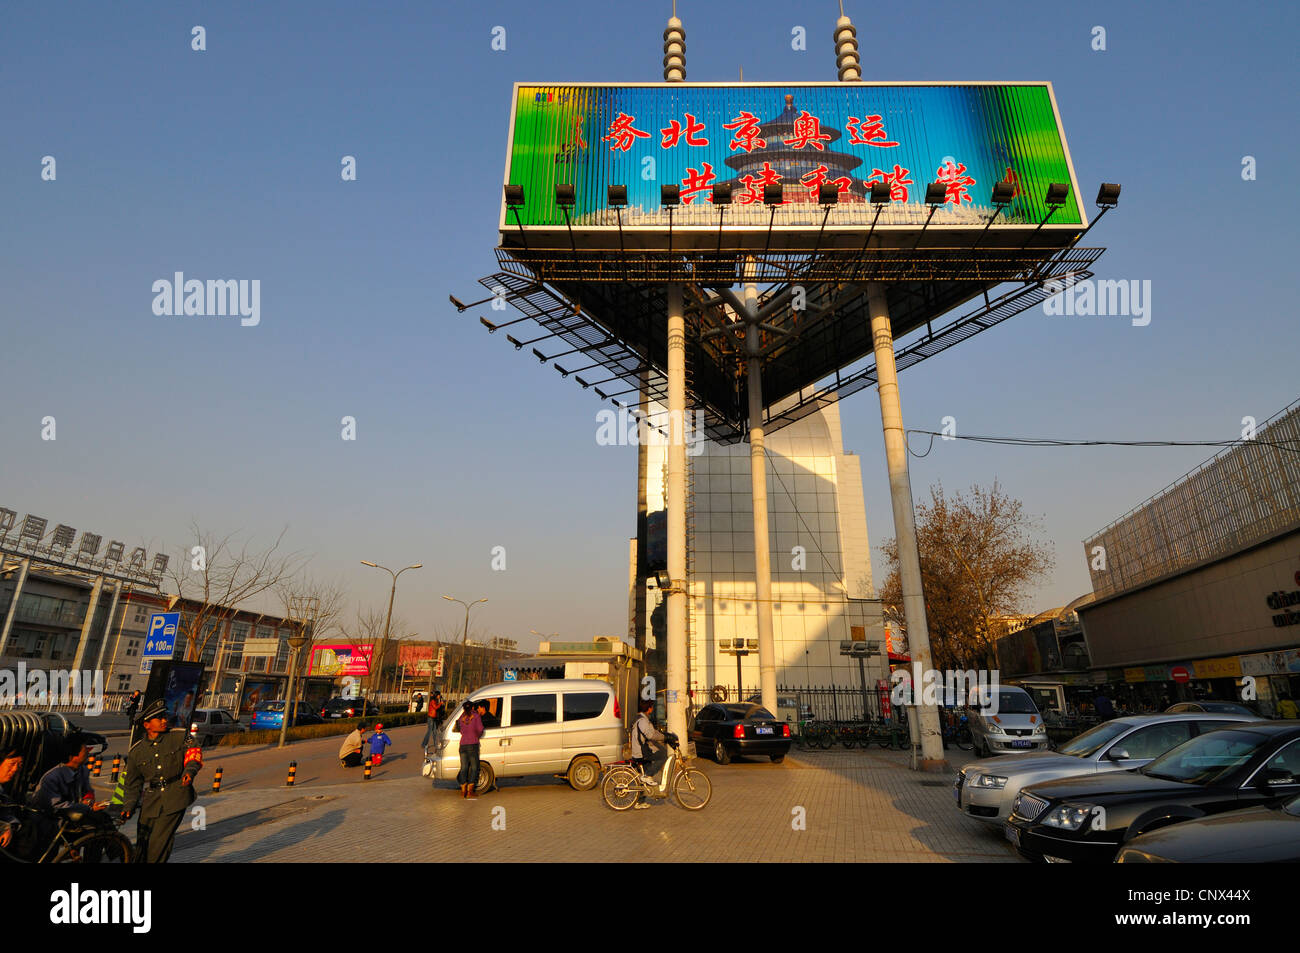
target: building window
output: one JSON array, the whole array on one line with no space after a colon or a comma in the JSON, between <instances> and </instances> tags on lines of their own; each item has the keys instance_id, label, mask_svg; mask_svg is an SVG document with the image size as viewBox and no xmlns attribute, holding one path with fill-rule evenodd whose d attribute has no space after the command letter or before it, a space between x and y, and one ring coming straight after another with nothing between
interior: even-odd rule
<instances>
[{"instance_id":1,"label":"building window","mask_svg":"<svg viewBox=\"0 0 1300 953\"><path fill-rule=\"evenodd\" d=\"M128 640L125 655L128 657L134 657L139 655L140 645L140 640L132 639Z\"/></svg>"}]
</instances>

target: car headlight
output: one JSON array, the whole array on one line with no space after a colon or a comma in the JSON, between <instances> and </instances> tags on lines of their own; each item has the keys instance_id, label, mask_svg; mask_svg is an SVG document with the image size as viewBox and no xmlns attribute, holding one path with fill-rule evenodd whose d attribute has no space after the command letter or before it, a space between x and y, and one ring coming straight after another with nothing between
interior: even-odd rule
<instances>
[{"instance_id":1,"label":"car headlight","mask_svg":"<svg viewBox=\"0 0 1300 953\"><path fill-rule=\"evenodd\" d=\"M988 733L995 734L1005 734L1004 729L998 724L988 720L985 724L985 728Z\"/></svg>"},{"instance_id":2,"label":"car headlight","mask_svg":"<svg viewBox=\"0 0 1300 953\"><path fill-rule=\"evenodd\" d=\"M1042 820L1043 824L1064 830L1075 831L1079 830L1092 815L1092 805L1062 805L1052 811Z\"/></svg>"},{"instance_id":3,"label":"car headlight","mask_svg":"<svg viewBox=\"0 0 1300 953\"><path fill-rule=\"evenodd\" d=\"M970 787L976 787L988 789L1003 789L1007 783L1008 777L989 774L977 774L968 782Z\"/></svg>"},{"instance_id":4,"label":"car headlight","mask_svg":"<svg viewBox=\"0 0 1300 953\"><path fill-rule=\"evenodd\" d=\"M1041 735L1046 733L1046 725L1041 722L1033 727L1032 732L1033 735Z\"/></svg>"}]
</instances>

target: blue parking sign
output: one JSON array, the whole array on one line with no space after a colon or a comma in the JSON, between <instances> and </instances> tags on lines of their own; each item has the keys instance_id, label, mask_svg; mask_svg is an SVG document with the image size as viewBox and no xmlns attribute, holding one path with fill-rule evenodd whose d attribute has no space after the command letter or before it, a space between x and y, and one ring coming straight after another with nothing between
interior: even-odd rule
<instances>
[{"instance_id":1,"label":"blue parking sign","mask_svg":"<svg viewBox=\"0 0 1300 953\"><path fill-rule=\"evenodd\" d=\"M169 659L173 656L179 620L179 612L151 614L142 659Z\"/></svg>"}]
</instances>

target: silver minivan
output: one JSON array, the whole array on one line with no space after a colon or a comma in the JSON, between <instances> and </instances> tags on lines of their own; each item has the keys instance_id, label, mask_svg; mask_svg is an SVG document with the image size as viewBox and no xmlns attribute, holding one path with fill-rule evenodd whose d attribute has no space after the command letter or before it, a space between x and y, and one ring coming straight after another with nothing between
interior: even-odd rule
<instances>
[{"instance_id":1,"label":"silver minivan","mask_svg":"<svg viewBox=\"0 0 1300 953\"><path fill-rule=\"evenodd\" d=\"M476 791L481 794L491 790L498 778L537 775L556 775L564 778L575 790L590 790L598 785L604 767L622 758L626 734L613 686L596 679L542 679L491 684L475 691L466 700L486 706L485 730L480 743L480 768ZM440 728L427 751L422 774L436 781L454 780L460 770L458 707Z\"/></svg>"}]
</instances>

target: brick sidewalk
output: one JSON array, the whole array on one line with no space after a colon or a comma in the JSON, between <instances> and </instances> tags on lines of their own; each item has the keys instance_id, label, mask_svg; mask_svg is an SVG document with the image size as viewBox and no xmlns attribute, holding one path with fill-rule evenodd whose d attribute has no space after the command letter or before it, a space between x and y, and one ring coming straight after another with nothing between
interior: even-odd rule
<instances>
[{"instance_id":1,"label":"brick sidewalk","mask_svg":"<svg viewBox=\"0 0 1300 953\"><path fill-rule=\"evenodd\" d=\"M703 811L687 812L666 800L648 811L617 813L607 808L597 791L575 792L559 780L503 781L501 789L470 803L460 798L453 782L438 786L419 776L421 728L393 731L394 749L407 758L385 763L370 782L362 782L360 770L337 767L337 738L294 744L301 783L293 789L282 786L286 752L262 748L222 757L228 778L243 777L248 783L199 800L206 812L207 830L195 832L183 824L173 859L180 862L485 861L861 861L918 862L1019 860L997 831L961 816L952 805L951 776L910 772L902 753L878 751L795 752L781 765L755 761L721 767L703 758L695 761L713 781L713 799ZM792 829L795 808L803 808L806 830Z\"/></svg>"}]
</instances>

